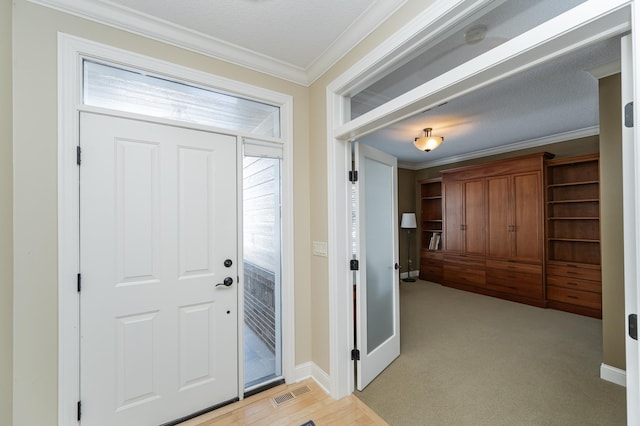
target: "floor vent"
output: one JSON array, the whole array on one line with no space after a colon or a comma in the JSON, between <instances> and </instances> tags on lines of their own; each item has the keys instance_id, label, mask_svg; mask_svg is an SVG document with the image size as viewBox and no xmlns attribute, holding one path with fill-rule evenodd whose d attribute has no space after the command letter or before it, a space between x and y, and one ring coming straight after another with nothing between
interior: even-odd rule
<instances>
[{"instance_id":1,"label":"floor vent","mask_svg":"<svg viewBox=\"0 0 640 426\"><path fill-rule=\"evenodd\" d=\"M291 391L292 394L296 397L309 392L312 390L307 386L303 386L303 387L298 388Z\"/></svg>"},{"instance_id":2,"label":"floor vent","mask_svg":"<svg viewBox=\"0 0 640 426\"><path fill-rule=\"evenodd\" d=\"M303 386L301 387L277 396L272 399L273 404L277 407L297 397L306 393L310 392L312 390L307 386Z\"/></svg>"}]
</instances>

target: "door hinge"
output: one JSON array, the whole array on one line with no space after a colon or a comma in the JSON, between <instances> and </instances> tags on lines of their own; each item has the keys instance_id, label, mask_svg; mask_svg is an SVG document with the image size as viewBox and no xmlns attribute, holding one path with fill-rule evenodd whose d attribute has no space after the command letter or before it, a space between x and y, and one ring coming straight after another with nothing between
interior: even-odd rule
<instances>
[{"instance_id":1,"label":"door hinge","mask_svg":"<svg viewBox=\"0 0 640 426\"><path fill-rule=\"evenodd\" d=\"M79 165L80 167L81 161L81 147L79 146L77 146L76 151L76 159L77 165Z\"/></svg>"},{"instance_id":2,"label":"door hinge","mask_svg":"<svg viewBox=\"0 0 640 426\"><path fill-rule=\"evenodd\" d=\"M624 110L624 119L625 127L629 128L633 127L633 102L630 102L625 105Z\"/></svg>"},{"instance_id":3,"label":"door hinge","mask_svg":"<svg viewBox=\"0 0 640 426\"><path fill-rule=\"evenodd\" d=\"M81 275L79 272L77 275L77 291L80 292L81 292Z\"/></svg>"},{"instance_id":4,"label":"door hinge","mask_svg":"<svg viewBox=\"0 0 640 426\"><path fill-rule=\"evenodd\" d=\"M350 170L352 171L349 171L349 181L353 183L354 183L358 181L358 171L354 170Z\"/></svg>"},{"instance_id":5,"label":"door hinge","mask_svg":"<svg viewBox=\"0 0 640 426\"><path fill-rule=\"evenodd\" d=\"M80 421L81 419L81 401L78 401L77 404L77 421Z\"/></svg>"},{"instance_id":6,"label":"door hinge","mask_svg":"<svg viewBox=\"0 0 640 426\"><path fill-rule=\"evenodd\" d=\"M350 262L350 269L351 271L355 271L359 270L359 261L356 259L351 259Z\"/></svg>"},{"instance_id":7,"label":"door hinge","mask_svg":"<svg viewBox=\"0 0 640 426\"><path fill-rule=\"evenodd\" d=\"M638 340L637 325L637 314L630 314L628 318L629 334L630 337L635 340Z\"/></svg>"},{"instance_id":8,"label":"door hinge","mask_svg":"<svg viewBox=\"0 0 640 426\"><path fill-rule=\"evenodd\" d=\"M360 351L357 349L352 349L351 354L351 360L355 360L359 361L360 359Z\"/></svg>"}]
</instances>

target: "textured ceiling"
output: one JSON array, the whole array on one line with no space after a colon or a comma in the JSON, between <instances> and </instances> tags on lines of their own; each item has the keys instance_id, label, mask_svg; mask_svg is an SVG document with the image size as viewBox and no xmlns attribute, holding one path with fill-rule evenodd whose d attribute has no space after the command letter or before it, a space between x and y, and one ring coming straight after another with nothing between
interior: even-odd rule
<instances>
[{"instance_id":1,"label":"textured ceiling","mask_svg":"<svg viewBox=\"0 0 640 426\"><path fill-rule=\"evenodd\" d=\"M598 126L598 80L587 71L618 60L620 49L619 38L614 38L564 56L558 60L540 65L532 69L479 90L361 138L360 142L394 154L401 162L418 164L444 160L467 154ZM429 153L418 151L412 144L414 138L421 135L424 127L432 127L434 135L446 138L439 148Z\"/></svg>"},{"instance_id":2,"label":"textured ceiling","mask_svg":"<svg viewBox=\"0 0 640 426\"><path fill-rule=\"evenodd\" d=\"M110 0L114 3L176 24L295 66L305 69L328 48L332 45L342 33L374 4L375 0L197 0L181 1L169 0Z\"/></svg>"}]
</instances>

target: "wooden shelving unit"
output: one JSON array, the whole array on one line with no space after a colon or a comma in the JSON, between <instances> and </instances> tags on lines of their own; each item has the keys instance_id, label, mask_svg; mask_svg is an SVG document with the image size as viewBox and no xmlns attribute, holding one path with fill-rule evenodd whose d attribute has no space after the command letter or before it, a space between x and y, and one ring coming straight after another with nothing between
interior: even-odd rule
<instances>
[{"instance_id":1,"label":"wooden shelving unit","mask_svg":"<svg viewBox=\"0 0 640 426\"><path fill-rule=\"evenodd\" d=\"M547 296L549 307L601 318L601 284L600 267L601 259L600 236L600 204L599 155L596 154L565 159L548 160L546 170L546 200L547 208L546 217L547 253Z\"/></svg>"},{"instance_id":2,"label":"wooden shelving unit","mask_svg":"<svg viewBox=\"0 0 640 426\"><path fill-rule=\"evenodd\" d=\"M420 242L421 246L420 267L420 279L441 283L442 279L442 265L443 257L442 253L443 241L442 194L442 187L441 178L437 178L420 181Z\"/></svg>"}]
</instances>

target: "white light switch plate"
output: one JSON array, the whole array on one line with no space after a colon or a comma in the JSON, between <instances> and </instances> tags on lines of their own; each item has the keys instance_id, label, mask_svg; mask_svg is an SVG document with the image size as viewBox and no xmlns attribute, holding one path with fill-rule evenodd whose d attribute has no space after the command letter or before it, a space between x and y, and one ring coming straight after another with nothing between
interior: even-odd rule
<instances>
[{"instance_id":1,"label":"white light switch plate","mask_svg":"<svg viewBox=\"0 0 640 426\"><path fill-rule=\"evenodd\" d=\"M327 242L321 242L313 241L313 255L327 257Z\"/></svg>"}]
</instances>

